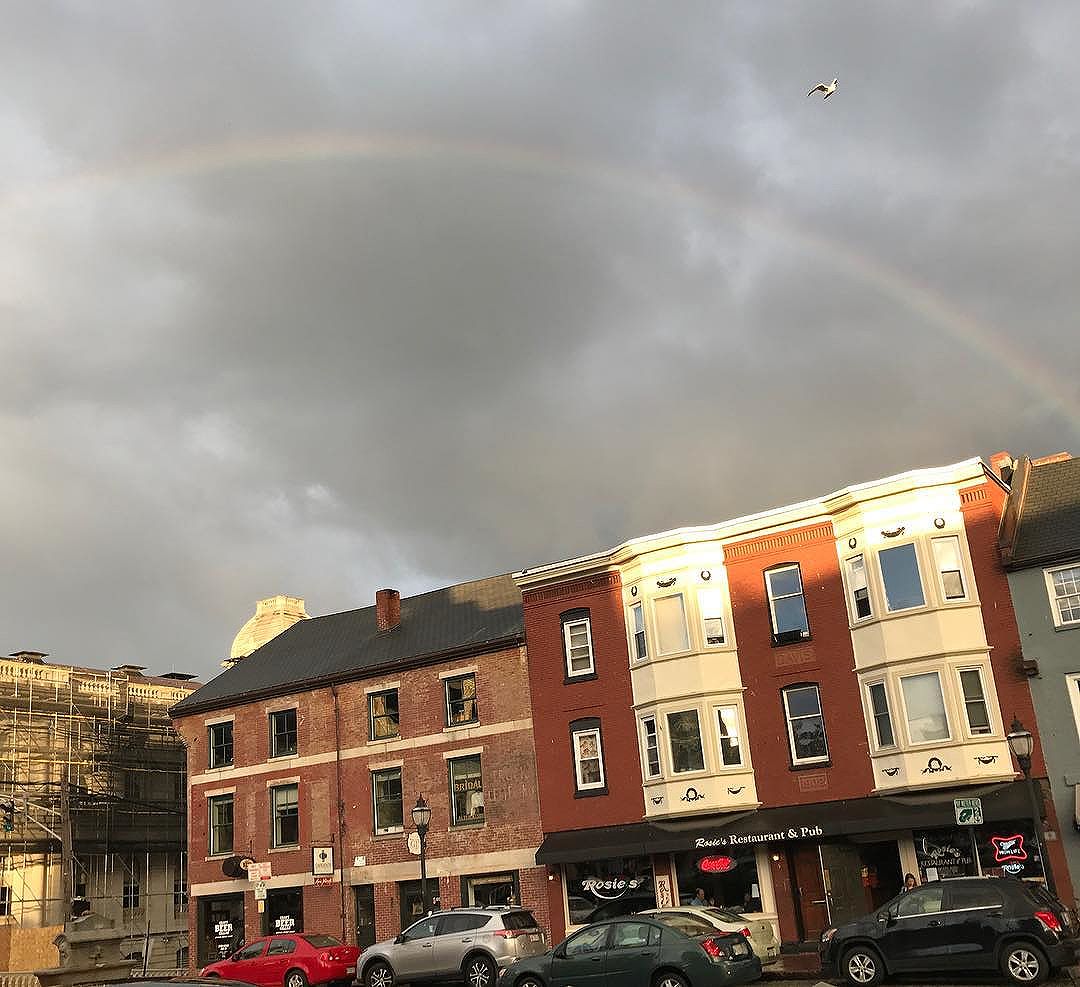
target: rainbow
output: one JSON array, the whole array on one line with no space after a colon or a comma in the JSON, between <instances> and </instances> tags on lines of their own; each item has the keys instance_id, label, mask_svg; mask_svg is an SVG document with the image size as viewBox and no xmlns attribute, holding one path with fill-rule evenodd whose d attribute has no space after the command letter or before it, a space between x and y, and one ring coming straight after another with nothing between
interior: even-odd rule
<instances>
[{"instance_id":1,"label":"rainbow","mask_svg":"<svg viewBox=\"0 0 1080 987\"><path fill-rule=\"evenodd\" d=\"M1018 381L1039 402L1060 413L1074 433L1080 438L1080 390L1010 339L1006 332L962 309L940 293L865 252L791 221L777 212L722 196L716 190L687 182L671 174L634 169L604 160L568 156L545 148L436 138L418 134L355 134L330 132L261 136L146 155L0 192L0 211L33 208L43 200L66 195L96 194L137 182L208 175L225 171L340 160L379 161L435 160L468 163L471 167L562 180L568 179L648 199L686 204L739 222L794 249L804 251L842 275L872 288L881 296L941 330Z\"/></svg>"}]
</instances>

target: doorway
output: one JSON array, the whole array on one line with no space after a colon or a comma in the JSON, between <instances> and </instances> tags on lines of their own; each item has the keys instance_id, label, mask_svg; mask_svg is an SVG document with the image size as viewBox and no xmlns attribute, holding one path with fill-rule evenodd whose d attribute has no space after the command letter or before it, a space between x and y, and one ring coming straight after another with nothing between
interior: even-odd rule
<instances>
[{"instance_id":1,"label":"doorway","mask_svg":"<svg viewBox=\"0 0 1080 987\"><path fill-rule=\"evenodd\" d=\"M863 861L858 847L849 843L822 843L819 848L829 924L836 926L850 922L867 912L866 895L863 880Z\"/></svg>"},{"instance_id":2,"label":"doorway","mask_svg":"<svg viewBox=\"0 0 1080 987\"><path fill-rule=\"evenodd\" d=\"M800 844L787 850L792 887L795 893L799 936L802 941L817 941L828 923L827 901L819 851L817 844Z\"/></svg>"},{"instance_id":3,"label":"doorway","mask_svg":"<svg viewBox=\"0 0 1080 987\"><path fill-rule=\"evenodd\" d=\"M376 940L374 885L368 884L354 887L357 944L361 949L365 949L375 944Z\"/></svg>"},{"instance_id":4,"label":"doorway","mask_svg":"<svg viewBox=\"0 0 1080 987\"><path fill-rule=\"evenodd\" d=\"M200 967L229 957L244 941L244 894L231 894L198 899L198 929L197 956Z\"/></svg>"}]
</instances>

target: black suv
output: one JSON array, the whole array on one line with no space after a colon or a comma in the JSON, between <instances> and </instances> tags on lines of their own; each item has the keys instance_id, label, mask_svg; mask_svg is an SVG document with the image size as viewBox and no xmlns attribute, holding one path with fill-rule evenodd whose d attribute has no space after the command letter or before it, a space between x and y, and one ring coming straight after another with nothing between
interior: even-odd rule
<instances>
[{"instance_id":1,"label":"black suv","mask_svg":"<svg viewBox=\"0 0 1080 987\"><path fill-rule=\"evenodd\" d=\"M889 974L934 973L999 969L1011 982L1028 987L1044 979L1053 970L1072 963L1078 943L1066 908L1040 885L1005 878L986 877L949 879L925 884L890 901L874 913L837 928L826 928L821 937L822 970L839 972L853 987L873 987Z\"/></svg>"}]
</instances>

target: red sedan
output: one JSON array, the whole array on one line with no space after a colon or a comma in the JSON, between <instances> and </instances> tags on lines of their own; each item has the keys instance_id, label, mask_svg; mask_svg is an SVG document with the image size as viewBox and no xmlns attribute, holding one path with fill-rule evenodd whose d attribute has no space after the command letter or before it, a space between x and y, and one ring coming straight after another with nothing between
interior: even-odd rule
<instances>
[{"instance_id":1,"label":"red sedan","mask_svg":"<svg viewBox=\"0 0 1080 987\"><path fill-rule=\"evenodd\" d=\"M338 982L352 983L360 950L354 946L344 945L331 936L319 934L268 935L246 944L230 957L204 967L200 974L204 977L221 978L266 987L297 987Z\"/></svg>"}]
</instances>

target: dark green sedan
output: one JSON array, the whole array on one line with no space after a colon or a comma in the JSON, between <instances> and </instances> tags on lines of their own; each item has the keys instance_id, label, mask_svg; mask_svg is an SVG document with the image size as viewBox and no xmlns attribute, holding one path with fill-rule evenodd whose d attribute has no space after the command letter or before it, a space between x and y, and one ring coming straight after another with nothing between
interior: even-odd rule
<instances>
[{"instance_id":1,"label":"dark green sedan","mask_svg":"<svg viewBox=\"0 0 1080 987\"><path fill-rule=\"evenodd\" d=\"M667 914L648 918L629 916L595 923L577 932L551 951L517 961L501 973L498 987L724 987L760 979L762 966L745 938L739 933L725 933L694 917L681 914Z\"/></svg>"}]
</instances>

